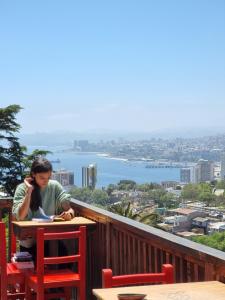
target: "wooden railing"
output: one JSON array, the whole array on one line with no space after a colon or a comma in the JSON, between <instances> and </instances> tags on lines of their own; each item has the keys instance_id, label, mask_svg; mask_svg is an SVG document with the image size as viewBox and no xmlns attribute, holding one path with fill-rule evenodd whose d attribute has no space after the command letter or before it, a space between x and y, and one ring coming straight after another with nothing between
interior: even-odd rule
<instances>
[{"instance_id":1,"label":"wooden railing","mask_svg":"<svg viewBox=\"0 0 225 300\"><path fill-rule=\"evenodd\" d=\"M163 263L169 263L173 264L175 272L175 282L205 281L212 280L219 280L225 283L225 253L221 251L202 245L163 231L149 226L89 205L77 200L72 200L72 205L75 210L77 215L81 215L91 219L97 222L97 227L88 245L89 253L89 264L88 269L90 288L97 287L101 287L101 269L108 267L112 268L114 274L123 274L145 272L159 272Z\"/></svg>"},{"instance_id":2,"label":"wooden railing","mask_svg":"<svg viewBox=\"0 0 225 300\"><path fill-rule=\"evenodd\" d=\"M175 271L175 281L180 282L218 280L225 282L225 253L221 251L205 246L160 230L126 218L117 215L74 199L70 203L77 214L91 219L96 222L96 228L89 233L87 249L88 260L87 258L88 299L92 299L91 293L91 289L101 287L101 269L108 267L112 268L114 274L123 274L145 272L159 272L163 263L172 263ZM9 202L5 202L6 207L10 206ZM4 202L1 202L0 210Z\"/></svg>"}]
</instances>

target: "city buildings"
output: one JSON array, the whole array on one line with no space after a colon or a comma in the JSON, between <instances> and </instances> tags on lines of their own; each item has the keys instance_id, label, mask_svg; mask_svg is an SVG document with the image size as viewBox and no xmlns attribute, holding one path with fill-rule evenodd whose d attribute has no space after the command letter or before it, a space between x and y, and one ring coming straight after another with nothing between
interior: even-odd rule
<instances>
[{"instance_id":1,"label":"city buildings","mask_svg":"<svg viewBox=\"0 0 225 300\"><path fill-rule=\"evenodd\" d=\"M63 169L61 170L59 170L52 173L52 179L56 180L64 187L69 187L74 185L74 173L70 171L67 171Z\"/></svg>"},{"instance_id":2,"label":"city buildings","mask_svg":"<svg viewBox=\"0 0 225 300\"><path fill-rule=\"evenodd\" d=\"M225 179L225 153L224 151L221 155L221 178L222 180Z\"/></svg>"},{"instance_id":3,"label":"city buildings","mask_svg":"<svg viewBox=\"0 0 225 300\"><path fill-rule=\"evenodd\" d=\"M189 168L181 168L180 171L180 182L185 183L190 183L191 181L191 169Z\"/></svg>"},{"instance_id":4,"label":"city buildings","mask_svg":"<svg viewBox=\"0 0 225 300\"><path fill-rule=\"evenodd\" d=\"M208 160L200 159L194 168L194 183L207 182L209 182L213 180L214 178L214 166L213 162Z\"/></svg>"},{"instance_id":5,"label":"city buildings","mask_svg":"<svg viewBox=\"0 0 225 300\"><path fill-rule=\"evenodd\" d=\"M97 168L96 164L91 164L86 167L82 167L82 187L89 187L93 189L94 189L97 181Z\"/></svg>"},{"instance_id":6,"label":"city buildings","mask_svg":"<svg viewBox=\"0 0 225 300\"><path fill-rule=\"evenodd\" d=\"M89 141L87 140L74 140L73 147L74 150L77 151L88 151L89 149Z\"/></svg>"}]
</instances>

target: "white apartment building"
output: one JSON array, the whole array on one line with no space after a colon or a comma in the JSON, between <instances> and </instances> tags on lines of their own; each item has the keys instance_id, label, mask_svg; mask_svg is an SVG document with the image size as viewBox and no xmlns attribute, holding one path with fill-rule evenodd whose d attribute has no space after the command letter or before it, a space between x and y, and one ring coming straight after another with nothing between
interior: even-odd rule
<instances>
[{"instance_id":1,"label":"white apartment building","mask_svg":"<svg viewBox=\"0 0 225 300\"><path fill-rule=\"evenodd\" d=\"M96 164L91 164L86 167L82 167L82 187L89 187L94 189L97 181L97 168Z\"/></svg>"},{"instance_id":2,"label":"white apartment building","mask_svg":"<svg viewBox=\"0 0 225 300\"><path fill-rule=\"evenodd\" d=\"M196 165L195 164L194 171L194 183L206 182L211 181L214 179L214 166L213 162L208 160L200 159Z\"/></svg>"},{"instance_id":3,"label":"white apartment building","mask_svg":"<svg viewBox=\"0 0 225 300\"><path fill-rule=\"evenodd\" d=\"M180 171L180 182L185 183L190 183L191 181L191 169L189 168L181 168Z\"/></svg>"},{"instance_id":4,"label":"white apartment building","mask_svg":"<svg viewBox=\"0 0 225 300\"><path fill-rule=\"evenodd\" d=\"M65 187L66 186L73 186L74 184L74 172L63 170L59 170L52 173L52 179L57 180L61 185Z\"/></svg>"}]
</instances>

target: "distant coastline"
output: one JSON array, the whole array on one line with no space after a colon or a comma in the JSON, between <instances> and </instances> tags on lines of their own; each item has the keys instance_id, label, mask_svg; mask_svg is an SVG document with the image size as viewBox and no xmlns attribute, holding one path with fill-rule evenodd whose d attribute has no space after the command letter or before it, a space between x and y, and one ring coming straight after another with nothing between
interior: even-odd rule
<instances>
[{"instance_id":1,"label":"distant coastline","mask_svg":"<svg viewBox=\"0 0 225 300\"><path fill-rule=\"evenodd\" d=\"M190 165L184 162L175 162L168 160L159 160L161 159L156 160L148 158L142 157L138 158L134 157L130 157L126 158L127 157L122 157L112 156L110 153L89 151L75 151L72 149L67 149L65 150L60 151L63 152L69 152L73 153L77 155L88 155L93 154L103 158L127 162L138 162L147 163L146 168L156 168L160 167L161 168L177 168L190 167L191 163Z\"/></svg>"}]
</instances>

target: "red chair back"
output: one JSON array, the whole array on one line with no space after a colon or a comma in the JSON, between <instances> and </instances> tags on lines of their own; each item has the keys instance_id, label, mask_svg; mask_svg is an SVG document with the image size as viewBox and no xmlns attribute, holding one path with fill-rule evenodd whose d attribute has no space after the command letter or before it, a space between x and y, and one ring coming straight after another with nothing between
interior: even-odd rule
<instances>
[{"instance_id":1,"label":"red chair back","mask_svg":"<svg viewBox=\"0 0 225 300\"><path fill-rule=\"evenodd\" d=\"M64 291L63 297L69 300L71 300L70 291L72 287L77 287L80 300L86 300L86 226L80 226L78 231L46 233L44 229L42 228L37 229L37 270L36 274L31 274L27 277L26 294L26 298L30 299L32 288L37 294L37 299L42 300L46 299L59 298L55 293L51 294L48 290L52 288L63 287ZM48 240L66 240L64 239L78 240L79 245L77 253L73 255L44 257L44 242ZM74 271L68 268L52 270L45 265L53 265L69 263L74 263L75 261L78 265L78 270Z\"/></svg>"},{"instance_id":2,"label":"red chair back","mask_svg":"<svg viewBox=\"0 0 225 300\"><path fill-rule=\"evenodd\" d=\"M83 279L85 273L86 247L86 226L81 226L78 231L66 232L49 233L45 233L44 227L37 230L37 274L39 285L43 282L44 271L45 269L45 265L53 265L69 263L73 263L78 262L78 272ZM74 255L64 256L44 257L44 241L51 240L65 240L68 239L74 240L77 239L79 240L79 245L78 254Z\"/></svg>"},{"instance_id":3,"label":"red chair back","mask_svg":"<svg viewBox=\"0 0 225 300\"><path fill-rule=\"evenodd\" d=\"M113 276L112 274L112 270L110 269L103 269L102 272L102 287L104 288L108 288L122 286L133 285L138 284L159 283L173 283L174 281L174 275L173 266L170 264L163 264L162 267L162 272L160 273L153 273L133 274L125 275Z\"/></svg>"}]
</instances>

